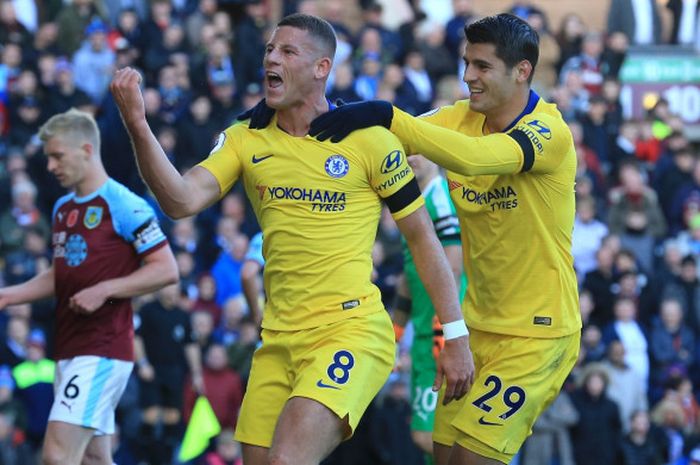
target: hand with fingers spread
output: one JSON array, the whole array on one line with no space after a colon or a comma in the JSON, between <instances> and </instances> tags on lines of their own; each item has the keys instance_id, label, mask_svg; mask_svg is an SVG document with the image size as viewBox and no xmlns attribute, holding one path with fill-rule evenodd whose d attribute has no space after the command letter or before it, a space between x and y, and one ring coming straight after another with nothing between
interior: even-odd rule
<instances>
[{"instance_id":1,"label":"hand with fingers spread","mask_svg":"<svg viewBox=\"0 0 700 465\"><path fill-rule=\"evenodd\" d=\"M475 368L471 351L469 347L469 336L464 336L453 339L447 340L437 360L437 371L433 389L435 391L439 391L442 385L444 376L446 384L445 394L443 400L444 405L453 400L458 400L468 393L474 381Z\"/></svg>"}]
</instances>

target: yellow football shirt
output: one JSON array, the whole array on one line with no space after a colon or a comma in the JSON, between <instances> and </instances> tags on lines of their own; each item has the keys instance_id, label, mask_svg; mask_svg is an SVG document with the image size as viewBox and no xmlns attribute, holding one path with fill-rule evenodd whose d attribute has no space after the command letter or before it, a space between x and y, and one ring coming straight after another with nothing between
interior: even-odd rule
<instances>
[{"instance_id":1,"label":"yellow football shirt","mask_svg":"<svg viewBox=\"0 0 700 465\"><path fill-rule=\"evenodd\" d=\"M264 283L267 298L263 322L263 328L283 331L311 328L383 309L378 288L371 283L372 263L371 252L376 235L383 198L396 220L405 217L423 205L422 197L401 145L397 138L384 128L371 128L355 132L341 143L320 142L310 136L294 137L277 127L276 116L266 129L250 130L246 122L232 125L222 134L208 158L199 164L215 176L223 196L240 176L264 235L263 254L265 258Z\"/></svg>"},{"instance_id":2,"label":"yellow football shirt","mask_svg":"<svg viewBox=\"0 0 700 465\"><path fill-rule=\"evenodd\" d=\"M482 137L485 123L484 115L470 110L468 99L441 108L418 119L395 109L391 130L404 144L408 153L421 153L447 169L450 194L460 219L464 262L470 285L463 304L463 312L470 327L494 333L530 337L558 337L577 332L581 326L576 279L571 252L571 240L575 211L574 190L576 158L571 134L556 107L531 93L528 109L504 132Z\"/></svg>"}]
</instances>

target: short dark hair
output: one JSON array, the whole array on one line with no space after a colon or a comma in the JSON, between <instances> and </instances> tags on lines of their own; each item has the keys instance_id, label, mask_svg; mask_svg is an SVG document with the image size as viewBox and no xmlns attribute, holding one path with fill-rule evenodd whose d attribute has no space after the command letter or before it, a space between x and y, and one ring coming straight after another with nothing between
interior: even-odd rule
<instances>
[{"instance_id":1,"label":"short dark hair","mask_svg":"<svg viewBox=\"0 0 700 465\"><path fill-rule=\"evenodd\" d=\"M337 39L333 28L330 23L323 19L316 16L298 13L285 16L277 25L277 27L288 26L307 31L311 36L320 41L321 46L331 59L335 56Z\"/></svg>"},{"instance_id":2,"label":"short dark hair","mask_svg":"<svg viewBox=\"0 0 700 465\"><path fill-rule=\"evenodd\" d=\"M532 79L539 55L539 37L536 31L526 22L511 14L503 13L497 15L485 17L465 27L465 35L468 42L473 44L480 43L494 44L496 48L496 54L510 69L523 60L530 61L533 69L529 81Z\"/></svg>"}]
</instances>

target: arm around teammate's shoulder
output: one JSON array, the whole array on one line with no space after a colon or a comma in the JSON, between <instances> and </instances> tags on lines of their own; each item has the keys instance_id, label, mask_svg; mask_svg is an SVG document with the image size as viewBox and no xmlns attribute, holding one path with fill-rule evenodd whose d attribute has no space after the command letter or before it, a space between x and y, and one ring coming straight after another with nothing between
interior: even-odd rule
<instances>
[{"instance_id":1,"label":"arm around teammate's shoulder","mask_svg":"<svg viewBox=\"0 0 700 465\"><path fill-rule=\"evenodd\" d=\"M427 158L449 170L466 176L513 174L535 170L541 172L554 170L561 164L563 155L567 154L571 145L571 135L563 122L548 114L539 114L526 117L509 133L496 133L484 136L469 136L456 131L440 127L394 108L391 130L413 152L421 153Z\"/></svg>"}]
</instances>

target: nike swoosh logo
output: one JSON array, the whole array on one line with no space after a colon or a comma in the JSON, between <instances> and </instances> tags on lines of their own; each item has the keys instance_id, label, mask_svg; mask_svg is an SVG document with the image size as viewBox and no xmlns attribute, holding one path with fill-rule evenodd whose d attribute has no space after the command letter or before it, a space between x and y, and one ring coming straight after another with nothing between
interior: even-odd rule
<instances>
[{"instance_id":1,"label":"nike swoosh logo","mask_svg":"<svg viewBox=\"0 0 700 465\"><path fill-rule=\"evenodd\" d=\"M269 155L262 157L258 157L255 155L252 156L252 163L256 164L261 162L262 161L271 157L275 155L273 154L269 154Z\"/></svg>"},{"instance_id":2,"label":"nike swoosh logo","mask_svg":"<svg viewBox=\"0 0 700 465\"><path fill-rule=\"evenodd\" d=\"M484 419L483 415L482 417L479 418L478 423L482 425L493 426L502 426L502 424L500 423L496 423L490 422Z\"/></svg>"},{"instance_id":3,"label":"nike swoosh logo","mask_svg":"<svg viewBox=\"0 0 700 465\"><path fill-rule=\"evenodd\" d=\"M341 388L332 385L326 384L320 379L317 382L317 387L322 388L326 388L339 390Z\"/></svg>"}]
</instances>

